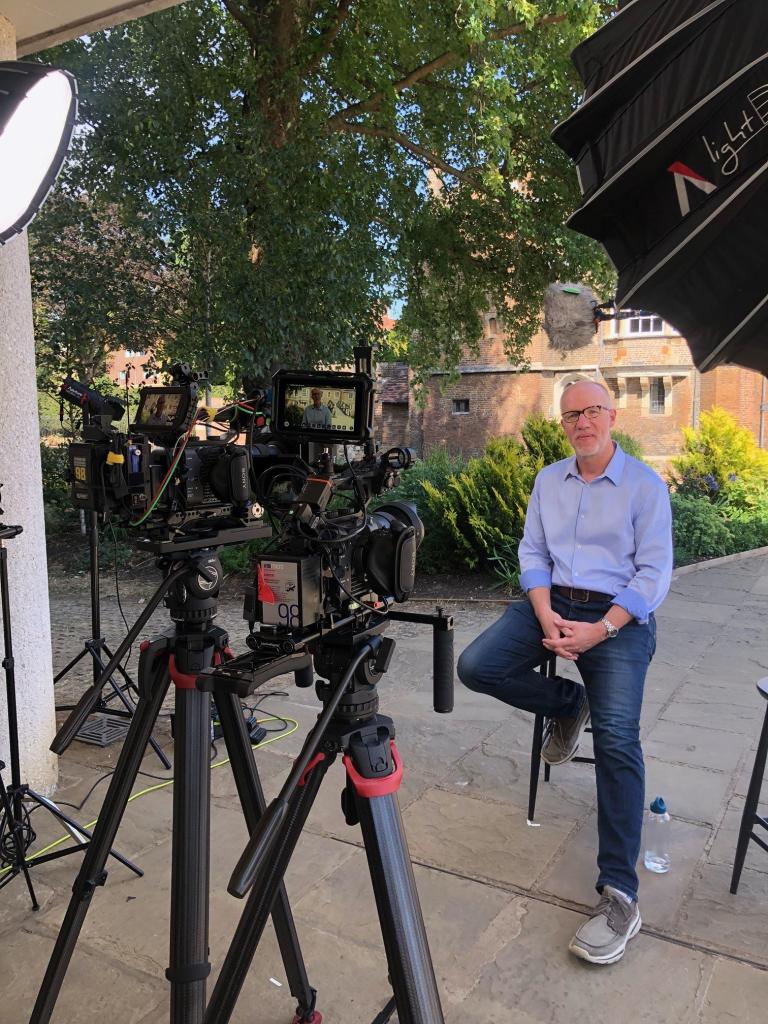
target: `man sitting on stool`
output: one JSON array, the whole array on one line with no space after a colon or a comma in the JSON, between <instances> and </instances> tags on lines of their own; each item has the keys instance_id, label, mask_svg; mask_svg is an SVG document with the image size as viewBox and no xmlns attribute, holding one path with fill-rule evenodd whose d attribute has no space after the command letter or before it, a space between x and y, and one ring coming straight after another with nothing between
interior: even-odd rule
<instances>
[{"instance_id":1,"label":"man sitting on stool","mask_svg":"<svg viewBox=\"0 0 768 1024\"><path fill-rule=\"evenodd\" d=\"M579 928L569 947L576 956L597 964L610 964L622 958L627 943L640 929L636 864L640 849L644 803L644 767L639 731L643 686L656 643L655 611L668 593L672 568L671 511L667 486L651 468L626 454L610 437L617 416L607 389L594 381L579 381L566 389L561 400L562 424L576 455L541 469L535 481L519 551L521 582L529 600L510 604L501 618L468 646L459 659L458 676L468 688L494 696L507 704L554 719L553 730L540 755L550 764L562 764L574 757L591 714L598 803L598 892L602 896L590 919ZM559 676L547 679L535 670L552 654L576 662L584 685Z\"/></svg>"}]
</instances>

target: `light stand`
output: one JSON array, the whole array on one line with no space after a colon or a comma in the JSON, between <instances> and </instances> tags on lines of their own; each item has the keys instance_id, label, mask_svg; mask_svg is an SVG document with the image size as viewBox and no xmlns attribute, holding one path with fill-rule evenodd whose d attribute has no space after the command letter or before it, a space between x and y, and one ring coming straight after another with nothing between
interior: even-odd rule
<instances>
[{"instance_id":1,"label":"light stand","mask_svg":"<svg viewBox=\"0 0 768 1024\"><path fill-rule=\"evenodd\" d=\"M7 550L3 542L22 533L22 526L10 526L0 523L0 603L3 621L4 655L2 664L6 677L8 732L11 774L11 783L7 788L0 776L2 814L0 825L0 890L21 872L24 876L34 910L40 909L29 872L30 867L86 849L91 833L59 809L57 805L21 781L15 679L7 563ZM76 844L65 849L27 858L26 852L36 837L30 819L29 803L44 808L60 821ZM110 848L110 853L139 877L144 873L131 862ZM0 772L6 767L0 760Z\"/></svg>"},{"instance_id":2,"label":"light stand","mask_svg":"<svg viewBox=\"0 0 768 1024\"><path fill-rule=\"evenodd\" d=\"M113 654L101 633L99 559L98 513L92 509L88 514L89 557L91 619L91 636L84 641L84 647L54 678L54 685L58 683L85 657L91 655L94 685L103 674L107 663L113 659ZM135 711L135 703L127 696L127 690L137 692L137 686L119 661L115 669L122 677L124 686L117 681L114 674L110 674L107 681L113 692L106 697L100 696L92 712L123 719L130 719ZM149 743L165 769L171 769L171 764L155 739L150 737ZM123 709L111 707L108 702L116 697L123 703ZM72 711L76 705L57 705L56 711Z\"/></svg>"}]
</instances>

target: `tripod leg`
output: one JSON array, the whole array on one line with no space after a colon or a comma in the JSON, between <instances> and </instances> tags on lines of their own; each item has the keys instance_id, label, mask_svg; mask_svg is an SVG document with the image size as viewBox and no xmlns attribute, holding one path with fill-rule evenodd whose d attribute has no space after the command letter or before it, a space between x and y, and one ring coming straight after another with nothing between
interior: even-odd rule
<instances>
[{"instance_id":1,"label":"tripod leg","mask_svg":"<svg viewBox=\"0 0 768 1024\"><path fill-rule=\"evenodd\" d=\"M443 1024L444 1020L417 892L396 794L397 781L391 776L380 780L363 777L366 760L370 771L371 758L353 744L345 758L350 783L355 793L355 801L368 861L397 1010L399 1024ZM382 795L373 795L378 790Z\"/></svg>"},{"instance_id":2,"label":"tripod leg","mask_svg":"<svg viewBox=\"0 0 768 1024\"><path fill-rule=\"evenodd\" d=\"M266 869L257 879L252 888L210 1000L203 1024L228 1024L235 1007L240 992L276 897L281 882L323 778L334 757L322 756L307 773L304 782L291 797L279 844L275 849ZM309 1024L319 1019L313 1009L303 1018Z\"/></svg>"},{"instance_id":3,"label":"tripod leg","mask_svg":"<svg viewBox=\"0 0 768 1024\"><path fill-rule=\"evenodd\" d=\"M141 691L150 695L140 698L121 752L91 841L86 850L81 868L73 887L73 893L30 1018L30 1024L47 1024L51 1017L73 952L96 886L104 884L106 877L104 867L134 784L149 737L152 731L169 684L167 660L155 659L147 687Z\"/></svg>"},{"instance_id":4,"label":"tripod leg","mask_svg":"<svg viewBox=\"0 0 768 1024\"><path fill-rule=\"evenodd\" d=\"M202 1024L205 1007L207 978L210 971L208 956L210 813L210 694L177 684L175 702L175 739L170 939L170 960L166 974L171 986L171 1024Z\"/></svg>"},{"instance_id":5,"label":"tripod leg","mask_svg":"<svg viewBox=\"0 0 768 1024\"><path fill-rule=\"evenodd\" d=\"M16 817L6 788L0 774L0 800L5 818L5 825L11 835L16 851L16 863L11 866L11 871L14 875L20 871L23 873L32 903L32 909L36 911L39 907L34 890L28 868L23 840L21 834L21 821ZM0 766L4 767L3 761Z\"/></svg>"},{"instance_id":6,"label":"tripod leg","mask_svg":"<svg viewBox=\"0 0 768 1024\"><path fill-rule=\"evenodd\" d=\"M266 808L265 800L239 700L232 694L216 695L216 705L241 804L248 829L251 834ZM291 993L298 1002L297 1015L300 1020L305 1020L314 1009L316 993L309 982L285 887L281 881L272 911L272 917Z\"/></svg>"}]
</instances>

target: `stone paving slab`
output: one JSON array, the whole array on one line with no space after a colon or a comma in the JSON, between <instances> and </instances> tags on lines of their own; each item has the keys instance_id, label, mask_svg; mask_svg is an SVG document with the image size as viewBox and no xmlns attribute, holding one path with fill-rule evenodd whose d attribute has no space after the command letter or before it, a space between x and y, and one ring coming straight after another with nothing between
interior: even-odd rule
<instances>
[{"instance_id":1,"label":"stone paving slab","mask_svg":"<svg viewBox=\"0 0 768 1024\"><path fill-rule=\"evenodd\" d=\"M749 740L737 734L660 720L649 733L643 744L644 754L669 762L733 772L740 764L744 753L752 748Z\"/></svg>"},{"instance_id":2,"label":"stone paving slab","mask_svg":"<svg viewBox=\"0 0 768 1024\"><path fill-rule=\"evenodd\" d=\"M740 956L768 968L768 874L744 868L737 894L732 896L729 891L732 865L702 864L695 872L688 892L681 905L675 928L676 932L683 937L702 943L715 950L737 951ZM768 993L768 976L766 976L766 990Z\"/></svg>"},{"instance_id":3,"label":"stone paving slab","mask_svg":"<svg viewBox=\"0 0 768 1024\"><path fill-rule=\"evenodd\" d=\"M674 869L663 875L655 875L644 868L641 856L636 869L640 880L640 908L644 924L668 932L673 929L679 905L686 893L711 833L708 828L676 820L674 844ZM598 900L594 888L597 877L595 854L597 843L596 818L594 814L582 821L581 827L570 834L562 846L555 861L539 880L535 888L572 903L590 906Z\"/></svg>"},{"instance_id":4,"label":"stone paving slab","mask_svg":"<svg viewBox=\"0 0 768 1024\"><path fill-rule=\"evenodd\" d=\"M646 793L649 801L656 795L661 795L675 817L713 825L717 823L722 812L723 801L733 784L731 773L679 764L671 764L646 755L645 759L646 777Z\"/></svg>"},{"instance_id":5,"label":"stone paving slab","mask_svg":"<svg viewBox=\"0 0 768 1024\"><path fill-rule=\"evenodd\" d=\"M510 935L507 945L487 964L474 989L461 1006L447 1018L449 1024L465 1021L471 1024L549 1024L553 1022L587 1021L591 1024L612 1024L629 1019L635 1024L691 1024L696 1019L693 1012L706 964L703 954L638 934L624 960L607 970L577 961L566 951L569 940L584 918L578 913L525 898L518 931Z\"/></svg>"},{"instance_id":6,"label":"stone paving slab","mask_svg":"<svg viewBox=\"0 0 768 1024\"><path fill-rule=\"evenodd\" d=\"M561 816L553 816L541 827L531 827L527 824L525 811L432 788L409 807L403 816L412 857L419 861L475 878L524 887L531 886L543 867L555 854L574 825L574 820Z\"/></svg>"},{"instance_id":7,"label":"stone paving slab","mask_svg":"<svg viewBox=\"0 0 768 1024\"><path fill-rule=\"evenodd\" d=\"M766 1017L766 993L768 989L768 975L749 966L718 958L714 964L713 972L703 999L698 1024L764 1024Z\"/></svg>"}]
</instances>

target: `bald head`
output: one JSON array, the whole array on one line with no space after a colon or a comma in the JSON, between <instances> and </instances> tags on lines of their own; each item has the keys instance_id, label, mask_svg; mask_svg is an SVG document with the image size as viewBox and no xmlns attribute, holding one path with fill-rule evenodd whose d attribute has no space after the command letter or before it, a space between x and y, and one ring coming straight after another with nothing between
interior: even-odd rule
<instances>
[{"instance_id":1,"label":"bald head","mask_svg":"<svg viewBox=\"0 0 768 1024\"><path fill-rule=\"evenodd\" d=\"M563 391L560 402L561 412L578 409L597 404L613 410L613 398L605 386L597 381L576 381Z\"/></svg>"}]
</instances>

